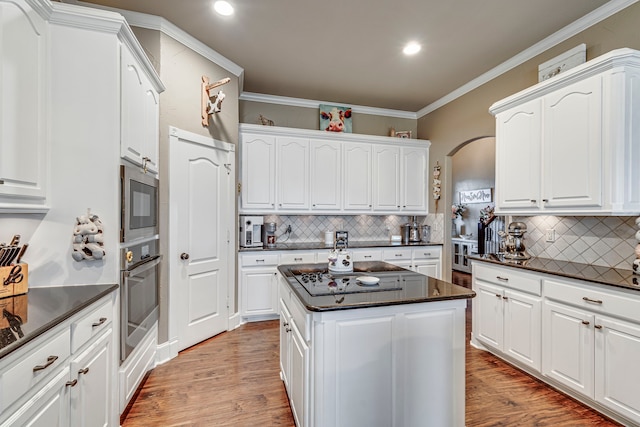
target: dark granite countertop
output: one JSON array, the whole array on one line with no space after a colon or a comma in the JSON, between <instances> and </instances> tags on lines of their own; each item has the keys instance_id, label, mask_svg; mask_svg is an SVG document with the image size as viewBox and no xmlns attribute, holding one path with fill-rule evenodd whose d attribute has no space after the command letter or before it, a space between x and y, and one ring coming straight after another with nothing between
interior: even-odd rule
<instances>
[{"instance_id":1,"label":"dark granite countertop","mask_svg":"<svg viewBox=\"0 0 640 427\"><path fill-rule=\"evenodd\" d=\"M62 322L118 288L117 284L100 285L67 286L53 287L32 287L26 294L0 299L0 306L3 310L3 315L0 321L9 325L0 329L0 358L6 356L54 327Z\"/></svg>"},{"instance_id":2,"label":"dark granite countertop","mask_svg":"<svg viewBox=\"0 0 640 427\"><path fill-rule=\"evenodd\" d=\"M558 260L533 257L528 260L522 261L517 261L505 259L502 255L490 254L479 255L473 254L468 257L473 260L482 261L505 266L514 267L532 271L550 274L607 285L640 291L640 276L634 275L632 270L627 270Z\"/></svg>"},{"instance_id":3,"label":"dark granite countertop","mask_svg":"<svg viewBox=\"0 0 640 427\"><path fill-rule=\"evenodd\" d=\"M240 247L238 252L257 251L267 251L290 250L306 250L333 249L333 245L327 245L323 242L294 242L290 243L284 242L277 242L275 248L265 248L261 247L249 248ZM442 246L442 243L428 242L407 243L397 242L392 242L388 240L381 241L349 241L349 249L367 248L382 247L380 248L393 247L434 246Z\"/></svg>"},{"instance_id":4,"label":"dark granite countertop","mask_svg":"<svg viewBox=\"0 0 640 427\"><path fill-rule=\"evenodd\" d=\"M370 287L370 291L331 295L313 296L293 277L292 270L304 270L327 269L327 263L282 265L278 266L278 271L287 279L289 284L298 298L307 310L319 312L393 305L442 301L460 299L467 299L475 297L475 292L470 289L440 280L387 263L379 261L372 262L354 262L354 273L346 273L351 276L375 276L383 280L397 280L399 289L387 290L376 290L375 286ZM346 274L335 274L338 278Z\"/></svg>"}]
</instances>

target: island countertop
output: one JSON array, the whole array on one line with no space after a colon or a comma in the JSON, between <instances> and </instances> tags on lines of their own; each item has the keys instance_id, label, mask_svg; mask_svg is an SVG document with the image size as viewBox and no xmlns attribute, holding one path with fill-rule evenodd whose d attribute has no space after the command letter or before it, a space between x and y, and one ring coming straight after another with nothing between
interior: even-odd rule
<instances>
[{"instance_id":1,"label":"island countertop","mask_svg":"<svg viewBox=\"0 0 640 427\"><path fill-rule=\"evenodd\" d=\"M337 283L341 283L343 278L351 278L351 290L345 293L338 290L334 293L327 291L325 295L312 295L295 277L295 272L310 271L319 271L327 269L327 263L281 265L277 268L307 310L312 311L329 311L406 304L473 298L476 294L470 289L415 272L384 262L361 262L355 261L353 273L332 273ZM396 283L389 290L376 286L364 286L354 283L355 278L361 276L374 276L387 283Z\"/></svg>"}]
</instances>

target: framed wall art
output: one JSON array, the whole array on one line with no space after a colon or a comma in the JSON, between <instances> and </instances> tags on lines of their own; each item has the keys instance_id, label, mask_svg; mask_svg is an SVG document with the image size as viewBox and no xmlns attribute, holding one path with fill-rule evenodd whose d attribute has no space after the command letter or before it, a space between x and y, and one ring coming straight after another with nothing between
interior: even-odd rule
<instances>
[{"instance_id":1,"label":"framed wall art","mask_svg":"<svg viewBox=\"0 0 640 427\"><path fill-rule=\"evenodd\" d=\"M483 189L464 191L459 191L459 202L462 204L487 203L492 201L492 189L490 188L488 189Z\"/></svg>"},{"instance_id":2,"label":"framed wall art","mask_svg":"<svg viewBox=\"0 0 640 427\"><path fill-rule=\"evenodd\" d=\"M319 106L320 112L320 130L331 132L337 132L352 133L352 112L351 107L327 105L323 104Z\"/></svg>"}]
</instances>

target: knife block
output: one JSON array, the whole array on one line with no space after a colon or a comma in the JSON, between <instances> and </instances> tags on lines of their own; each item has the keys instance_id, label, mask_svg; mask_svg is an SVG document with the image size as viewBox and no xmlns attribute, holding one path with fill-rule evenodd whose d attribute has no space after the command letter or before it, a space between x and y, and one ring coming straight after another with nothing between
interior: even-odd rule
<instances>
[{"instance_id":1,"label":"knife block","mask_svg":"<svg viewBox=\"0 0 640 427\"><path fill-rule=\"evenodd\" d=\"M28 264L24 263L21 263L22 270L21 273L23 277L21 281L17 283L11 283L5 286L4 283L11 271L14 266L10 266L0 267L0 298L11 297L11 296L24 294L28 292Z\"/></svg>"},{"instance_id":2,"label":"knife block","mask_svg":"<svg viewBox=\"0 0 640 427\"><path fill-rule=\"evenodd\" d=\"M0 299L0 329L8 328L14 326L10 324L9 318L3 313L6 309L10 316L18 316L22 324L26 323L28 319L27 317L28 311L28 295L26 294L8 298Z\"/></svg>"}]
</instances>

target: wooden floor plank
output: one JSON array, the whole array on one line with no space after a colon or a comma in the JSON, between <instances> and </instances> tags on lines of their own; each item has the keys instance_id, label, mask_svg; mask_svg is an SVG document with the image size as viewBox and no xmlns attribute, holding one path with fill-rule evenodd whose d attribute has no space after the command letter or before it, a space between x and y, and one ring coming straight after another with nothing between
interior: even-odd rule
<instances>
[{"instance_id":1,"label":"wooden floor plank","mask_svg":"<svg viewBox=\"0 0 640 427\"><path fill-rule=\"evenodd\" d=\"M171 426L234 427L275 426L295 427L284 387L279 375L279 321L247 323L234 331L224 333L181 352L178 357L154 369L141 389L122 426L127 427ZM467 338L466 409L466 426L473 427L517 426L558 427L614 426L618 425L578 402L570 398L486 352L470 347ZM452 281L471 288L470 275L454 272ZM471 336L471 306L467 311L467 337Z\"/></svg>"}]
</instances>

